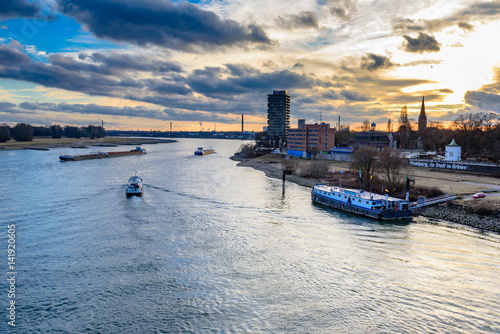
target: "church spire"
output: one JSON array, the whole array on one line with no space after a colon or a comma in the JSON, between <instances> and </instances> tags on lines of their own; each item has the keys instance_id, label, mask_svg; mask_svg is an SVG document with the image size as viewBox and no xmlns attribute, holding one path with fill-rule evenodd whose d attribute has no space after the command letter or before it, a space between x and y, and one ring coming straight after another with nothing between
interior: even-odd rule
<instances>
[{"instance_id":1,"label":"church spire","mask_svg":"<svg viewBox=\"0 0 500 334\"><path fill-rule=\"evenodd\" d=\"M418 131L421 132L425 130L427 126L427 119L425 110L424 95L422 98L422 102L421 109L418 121Z\"/></svg>"}]
</instances>

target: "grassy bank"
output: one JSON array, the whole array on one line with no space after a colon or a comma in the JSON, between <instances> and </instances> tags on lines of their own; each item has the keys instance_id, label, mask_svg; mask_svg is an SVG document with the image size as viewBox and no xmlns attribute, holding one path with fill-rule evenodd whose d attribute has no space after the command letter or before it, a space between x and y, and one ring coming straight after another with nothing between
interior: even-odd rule
<instances>
[{"instance_id":1,"label":"grassy bank","mask_svg":"<svg viewBox=\"0 0 500 334\"><path fill-rule=\"evenodd\" d=\"M19 142L12 140L0 144L0 150L10 150L33 149L44 149L64 147L74 147L78 148L94 146L130 145L135 145L154 144L175 142L175 140L156 139L144 138L107 137L93 139L82 137L84 138L64 138L56 139L48 137L34 137L33 141L25 142Z\"/></svg>"}]
</instances>

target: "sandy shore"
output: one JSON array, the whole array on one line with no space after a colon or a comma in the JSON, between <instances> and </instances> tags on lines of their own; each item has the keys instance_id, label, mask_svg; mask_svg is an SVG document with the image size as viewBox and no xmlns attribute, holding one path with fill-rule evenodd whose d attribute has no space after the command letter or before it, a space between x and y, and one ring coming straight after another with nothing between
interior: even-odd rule
<instances>
[{"instance_id":1,"label":"sandy shore","mask_svg":"<svg viewBox=\"0 0 500 334\"><path fill-rule=\"evenodd\" d=\"M175 142L175 140L162 139L142 138L112 137L108 137L95 139L85 138L62 138L58 139L43 137L34 137L33 141L29 142L19 142L11 140L4 143L0 143L0 150L21 150L25 149L46 150L52 148L68 147L77 148L84 148L92 146L102 146L133 145L138 146L146 144L154 144Z\"/></svg>"},{"instance_id":2,"label":"sandy shore","mask_svg":"<svg viewBox=\"0 0 500 334\"><path fill-rule=\"evenodd\" d=\"M449 172L435 171L421 168L409 167L407 171L410 178L415 180L418 186L429 188L435 187L446 193L451 191L459 197L457 200L439 205L418 209L415 214L439 220L445 220L489 231L500 233L500 178L495 177ZM266 176L280 179L282 178L283 160L279 155L267 155L262 157L249 160L240 160L239 166L253 168L264 172ZM297 175L286 175L286 180L309 188L322 181L317 179L301 177ZM349 170L349 162L328 161L328 170ZM487 199L473 200L471 195L480 191L488 191ZM306 168L310 161L300 159L298 168Z\"/></svg>"}]
</instances>

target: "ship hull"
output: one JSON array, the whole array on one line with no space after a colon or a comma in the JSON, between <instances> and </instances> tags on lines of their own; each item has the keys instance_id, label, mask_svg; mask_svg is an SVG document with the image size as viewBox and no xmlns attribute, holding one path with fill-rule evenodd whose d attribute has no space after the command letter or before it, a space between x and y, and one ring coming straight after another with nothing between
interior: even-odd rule
<instances>
[{"instance_id":1,"label":"ship hull","mask_svg":"<svg viewBox=\"0 0 500 334\"><path fill-rule=\"evenodd\" d=\"M336 209L380 220L392 220L407 219L411 219L413 214L411 210L403 211L390 211L374 210L361 207L352 204L340 202L325 196L318 194L313 191L311 195L313 202L327 206Z\"/></svg>"},{"instance_id":2,"label":"ship hull","mask_svg":"<svg viewBox=\"0 0 500 334\"><path fill-rule=\"evenodd\" d=\"M69 155L62 155L59 157L61 161L78 161L96 159L100 159L116 157L125 156L146 154L148 151L138 148L129 151L107 152L96 153L84 155L71 156Z\"/></svg>"}]
</instances>

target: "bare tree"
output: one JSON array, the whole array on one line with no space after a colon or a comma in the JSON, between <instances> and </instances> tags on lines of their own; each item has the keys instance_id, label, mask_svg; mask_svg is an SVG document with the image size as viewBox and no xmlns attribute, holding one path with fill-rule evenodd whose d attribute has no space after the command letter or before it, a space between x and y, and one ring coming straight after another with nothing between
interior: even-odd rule
<instances>
[{"instance_id":1,"label":"bare tree","mask_svg":"<svg viewBox=\"0 0 500 334\"><path fill-rule=\"evenodd\" d=\"M354 151L353 158L351 162L351 169L356 173L361 170L362 176L363 185L366 185L367 181L373 173L376 161L377 151L374 147L367 146L363 146Z\"/></svg>"},{"instance_id":2,"label":"bare tree","mask_svg":"<svg viewBox=\"0 0 500 334\"><path fill-rule=\"evenodd\" d=\"M383 151L379 152L379 158L376 164L376 170L382 175L386 182L386 187L391 191L397 190L402 186L403 182L402 174L407 164L406 159L402 158L396 150L390 149L386 149Z\"/></svg>"}]
</instances>

